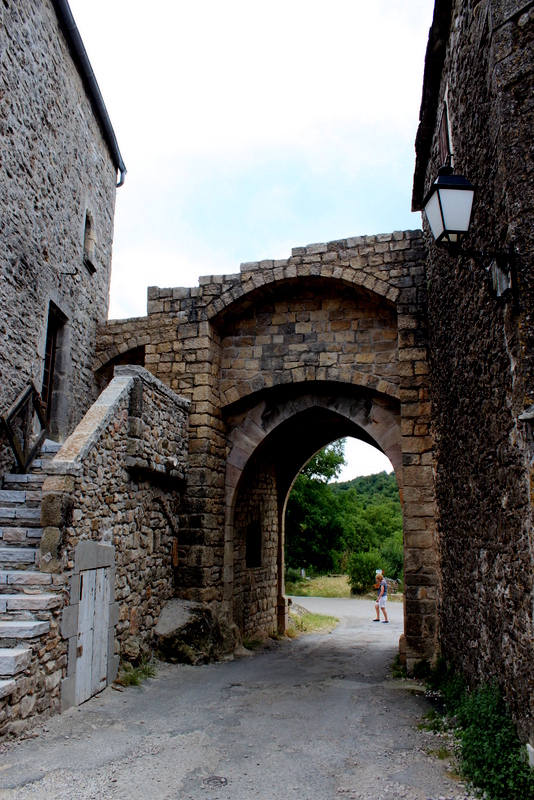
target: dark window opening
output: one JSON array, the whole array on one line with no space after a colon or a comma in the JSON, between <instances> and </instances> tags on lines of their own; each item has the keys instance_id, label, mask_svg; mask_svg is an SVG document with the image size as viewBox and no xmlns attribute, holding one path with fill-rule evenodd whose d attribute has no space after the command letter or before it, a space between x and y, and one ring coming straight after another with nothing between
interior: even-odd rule
<instances>
[{"instance_id":1,"label":"dark window opening","mask_svg":"<svg viewBox=\"0 0 534 800\"><path fill-rule=\"evenodd\" d=\"M246 568L256 568L261 567L262 546L261 523L259 520L254 520L247 525L246 530Z\"/></svg>"},{"instance_id":2,"label":"dark window opening","mask_svg":"<svg viewBox=\"0 0 534 800\"><path fill-rule=\"evenodd\" d=\"M440 165L450 165L452 153L451 149L449 133L448 114L447 105L445 102L443 109L440 122L439 133L439 149Z\"/></svg>"},{"instance_id":3,"label":"dark window opening","mask_svg":"<svg viewBox=\"0 0 534 800\"><path fill-rule=\"evenodd\" d=\"M47 423L50 423L52 412L52 398L53 394L57 349L58 333L65 322L65 317L51 302L49 311L45 350L45 357L42 386L41 397L42 403L45 409Z\"/></svg>"},{"instance_id":4,"label":"dark window opening","mask_svg":"<svg viewBox=\"0 0 534 800\"><path fill-rule=\"evenodd\" d=\"M92 218L89 212L87 212L85 221L84 242L84 264L90 273L93 274L97 271L94 263L95 257L95 253L96 237Z\"/></svg>"}]
</instances>

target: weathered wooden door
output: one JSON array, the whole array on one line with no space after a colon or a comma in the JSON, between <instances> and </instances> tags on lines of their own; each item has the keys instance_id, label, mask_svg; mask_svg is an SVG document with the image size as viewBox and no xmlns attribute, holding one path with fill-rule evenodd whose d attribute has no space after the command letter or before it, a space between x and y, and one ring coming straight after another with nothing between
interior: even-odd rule
<instances>
[{"instance_id":1,"label":"weathered wooden door","mask_svg":"<svg viewBox=\"0 0 534 800\"><path fill-rule=\"evenodd\" d=\"M75 704L80 704L106 687L107 668L110 587L105 568L80 571L80 591L78 621Z\"/></svg>"}]
</instances>

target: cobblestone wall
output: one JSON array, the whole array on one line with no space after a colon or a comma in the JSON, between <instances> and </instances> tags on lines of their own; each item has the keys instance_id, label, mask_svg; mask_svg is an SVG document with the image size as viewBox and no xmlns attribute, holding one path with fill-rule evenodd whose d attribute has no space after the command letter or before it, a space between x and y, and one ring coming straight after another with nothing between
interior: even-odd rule
<instances>
[{"instance_id":1,"label":"cobblestone wall","mask_svg":"<svg viewBox=\"0 0 534 800\"><path fill-rule=\"evenodd\" d=\"M85 413L97 393L92 367L96 327L107 316L114 213L116 170L58 22L51 0L20 0L0 5L0 309L0 410L6 410L31 378L41 388L49 307L52 302L66 318L59 334L52 425L53 437L63 440ZM87 211L91 214L96 243L93 255L94 275L84 266L84 234ZM0 430L0 475L13 460Z\"/></svg>"},{"instance_id":2,"label":"cobblestone wall","mask_svg":"<svg viewBox=\"0 0 534 800\"><path fill-rule=\"evenodd\" d=\"M24 639L24 647L31 649L31 658L23 674L16 677L16 690L10 695L0 700L0 737L10 734L15 735L24 731L39 718L44 719L59 712L61 681L67 667L67 644L61 637L60 623L61 619L61 611L59 607L53 610L34 612L33 618L50 623L49 631L39 636ZM57 575L53 578L55 586L66 586L67 582L63 576Z\"/></svg>"},{"instance_id":3,"label":"cobblestone wall","mask_svg":"<svg viewBox=\"0 0 534 800\"><path fill-rule=\"evenodd\" d=\"M478 186L468 246L480 249L507 249L512 242L517 251L520 314L515 316L511 302L496 296L488 269L491 258L450 257L435 247L427 231L431 389L435 437L436 489L439 514L441 562L440 619L443 654L463 670L471 684L496 677L503 684L524 736L534 737L533 659L532 497L530 467L532 456L530 422L521 419L534 400L533 359L534 315L534 161L531 154L534 129L534 5L513 0L472 2L437 3L437 11L451 5L449 28L436 32L443 19L437 15L427 61L423 115L429 132L419 137L418 173L426 175L425 189L435 179L440 162L438 127L447 101L454 169ZM432 61L437 46L447 42L442 73ZM430 100L434 93L436 109L430 125ZM420 202L424 191L420 190L415 199Z\"/></svg>"},{"instance_id":4,"label":"cobblestone wall","mask_svg":"<svg viewBox=\"0 0 534 800\"><path fill-rule=\"evenodd\" d=\"M41 548L41 570L71 576L71 599L67 612L77 603L76 560L80 542L94 542L114 547L116 618L115 636L112 640L115 654L131 651L133 638L141 642L148 642L163 604L174 595L174 569L177 565L178 521L182 481L187 472L187 424L188 402L178 397L141 367L117 368L118 374L89 411L52 462L53 474L46 479L43 489L41 520L44 530ZM72 638L74 629L64 618L65 636ZM73 673L70 655L66 675L70 678ZM46 550L51 541L55 547Z\"/></svg>"}]
</instances>

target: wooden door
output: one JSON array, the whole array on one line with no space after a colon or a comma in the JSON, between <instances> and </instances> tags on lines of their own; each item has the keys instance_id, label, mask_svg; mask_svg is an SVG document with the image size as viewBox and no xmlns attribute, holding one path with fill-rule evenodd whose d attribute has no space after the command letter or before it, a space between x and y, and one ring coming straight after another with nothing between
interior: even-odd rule
<instances>
[{"instance_id":1,"label":"wooden door","mask_svg":"<svg viewBox=\"0 0 534 800\"><path fill-rule=\"evenodd\" d=\"M80 704L106 687L107 670L110 586L105 568L80 571L80 588L78 622L75 703Z\"/></svg>"}]
</instances>

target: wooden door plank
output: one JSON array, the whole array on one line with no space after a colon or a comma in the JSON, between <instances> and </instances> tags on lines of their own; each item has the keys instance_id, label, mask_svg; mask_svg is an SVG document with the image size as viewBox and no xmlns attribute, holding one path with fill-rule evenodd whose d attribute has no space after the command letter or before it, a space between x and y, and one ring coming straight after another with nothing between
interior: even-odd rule
<instances>
[{"instance_id":1,"label":"wooden door plank","mask_svg":"<svg viewBox=\"0 0 534 800\"><path fill-rule=\"evenodd\" d=\"M77 705L88 699L91 695L91 677L93 638L94 602L95 594L95 570L80 571L80 592L78 622L76 672L75 704Z\"/></svg>"},{"instance_id":2,"label":"wooden door plank","mask_svg":"<svg viewBox=\"0 0 534 800\"><path fill-rule=\"evenodd\" d=\"M91 692L92 696L105 688L107 676L107 661L109 614L109 598L110 592L109 579L106 574L106 570L102 568L95 571L95 602L94 611L92 667Z\"/></svg>"}]
</instances>

